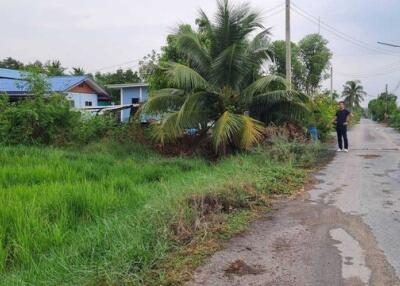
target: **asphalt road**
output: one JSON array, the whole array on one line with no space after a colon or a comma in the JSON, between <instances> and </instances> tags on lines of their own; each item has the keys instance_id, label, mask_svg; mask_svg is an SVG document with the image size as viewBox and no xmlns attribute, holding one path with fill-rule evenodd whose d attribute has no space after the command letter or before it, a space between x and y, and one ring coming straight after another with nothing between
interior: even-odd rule
<instances>
[{"instance_id":1,"label":"asphalt road","mask_svg":"<svg viewBox=\"0 0 400 286\"><path fill-rule=\"evenodd\" d=\"M354 127L349 134L350 144L350 153L338 153L333 160L315 176L316 183L309 192L295 200L281 203L275 212L264 220L254 223L248 232L231 240L224 250L217 253L196 271L193 281L188 285L279 285L286 286L319 285L323 286L338 285L400 285L400 133L368 120L362 120L360 124Z\"/></svg>"}]
</instances>

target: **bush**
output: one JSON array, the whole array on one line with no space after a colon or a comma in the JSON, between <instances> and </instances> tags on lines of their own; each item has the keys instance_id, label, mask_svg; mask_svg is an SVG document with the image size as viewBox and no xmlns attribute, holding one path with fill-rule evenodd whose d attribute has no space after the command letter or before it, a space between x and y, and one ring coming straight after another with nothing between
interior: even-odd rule
<instances>
[{"instance_id":1,"label":"bush","mask_svg":"<svg viewBox=\"0 0 400 286\"><path fill-rule=\"evenodd\" d=\"M323 94L316 96L311 102L309 107L311 111L309 115L304 120L304 125L308 127L317 127L319 134L321 140L326 140L333 129L332 119L334 118L337 107L337 103L328 96Z\"/></svg>"},{"instance_id":2,"label":"bush","mask_svg":"<svg viewBox=\"0 0 400 286\"><path fill-rule=\"evenodd\" d=\"M10 102L7 96L1 96L0 113L0 142L7 144L24 144L28 145L37 144L52 144L59 141L66 141L72 133L71 131L79 120L79 113L70 110L68 101L61 95L54 94L46 98L41 96L23 100L16 102Z\"/></svg>"},{"instance_id":3,"label":"bush","mask_svg":"<svg viewBox=\"0 0 400 286\"><path fill-rule=\"evenodd\" d=\"M372 116L373 120L379 121L381 122L386 120L396 113L398 109L396 102L397 98L396 96L390 94L382 93L378 98L370 101L368 105L368 108L369 112Z\"/></svg>"},{"instance_id":4,"label":"bush","mask_svg":"<svg viewBox=\"0 0 400 286\"><path fill-rule=\"evenodd\" d=\"M0 143L10 145L18 144L29 145L58 145L85 144L97 140L110 134L118 129L118 124L112 116L105 115L97 116L72 110L69 103L63 95L57 94L52 94L47 97L39 96L14 102L10 102L7 95L0 96Z\"/></svg>"},{"instance_id":5,"label":"bush","mask_svg":"<svg viewBox=\"0 0 400 286\"><path fill-rule=\"evenodd\" d=\"M84 143L88 143L104 137L113 135L120 126L120 124L116 122L115 118L113 116L109 115L94 116L90 114L81 113L80 120L73 130L73 136L76 142Z\"/></svg>"},{"instance_id":6,"label":"bush","mask_svg":"<svg viewBox=\"0 0 400 286\"><path fill-rule=\"evenodd\" d=\"M389 121L389 125L394 128L399 129L400 129L400 109L398 109L390 115Z\"/></svg>"}]
</instances>

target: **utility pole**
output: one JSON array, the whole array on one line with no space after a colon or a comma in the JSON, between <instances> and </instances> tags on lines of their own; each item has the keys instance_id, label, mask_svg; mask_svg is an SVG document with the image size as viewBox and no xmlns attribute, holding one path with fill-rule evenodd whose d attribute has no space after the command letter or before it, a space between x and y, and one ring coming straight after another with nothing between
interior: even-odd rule
<instances>
[{"instance_id":1,"label":"utility pole","mask_svg":"<svg viewBox=\"0 0 400 286\"><path fill-rule=\"evenodd\" d=\"M286 78L290 85L291 86L292 73L291 72L291 33L290 28L291 30L290 11L291 7L290 0L286 0Z\"/></svg>"},{"instance_id":2,"label":"utility pole","mask_svg":"<svg viewBox=\"0 0 400 286\"><path fill-rule=\"evenodd\" d=\"M330 73L331 73L330 78L330 91L332 99L333 99L333 67L331 64Z\"/></svg>"},{"instance_id":3,"label":"utility pole","mask_svg":"<svg viewBox=\"0 0 400 286\"><path fill-rule=\"evenodd\" d=\"M385 113L385 121L387 121L388 113L388 95L389 97L388 92L388 84L386 84L385 91L385 106L386 104Z\"/></svg>"},{"instance_id":4,"label":"utility pole","mask_svg":"<svg viewBox=\"0 0 400 286\"><path fill-rule=\"evenodd\" d=\"M321 21L319 16L318 19L318 33L320 36L320 32L321 28L320 30L321 26Z\"/></svg>"}]
</instances>

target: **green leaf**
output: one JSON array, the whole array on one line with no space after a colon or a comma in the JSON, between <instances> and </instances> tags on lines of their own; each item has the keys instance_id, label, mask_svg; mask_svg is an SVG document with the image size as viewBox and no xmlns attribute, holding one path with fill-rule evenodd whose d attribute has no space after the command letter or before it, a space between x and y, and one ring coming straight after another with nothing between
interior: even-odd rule
<instances>
[{"instance_id":1,"label":"green leaf","mask_svg":"<svg viewBox=\"0 0 400 286\"><path fill-rule=\"evenodd\" d=\"M235 114L225 111L215 123L212 129L212 138L214 143L214 147L217 152L222 148L228 144L231 143L235 144L238 147L244 149L248 149L258 142L262 139L263 131L264 129L261 123L250 117L245 115Z\"/></svg>"},{"instance_id":2,"label":"green leaf","mask_svg":"<svg viewBox=\"0 0 400 286\"><path fill-rule=\"evenodd\" d=\"M189 67L182 64L174 63L170 63L168 68L167 73L171 80L176 86L178 88L182 89L186 91L205 90L210 88L210 84L197 72L193 69Z\"/></svg>"}]
</instances>

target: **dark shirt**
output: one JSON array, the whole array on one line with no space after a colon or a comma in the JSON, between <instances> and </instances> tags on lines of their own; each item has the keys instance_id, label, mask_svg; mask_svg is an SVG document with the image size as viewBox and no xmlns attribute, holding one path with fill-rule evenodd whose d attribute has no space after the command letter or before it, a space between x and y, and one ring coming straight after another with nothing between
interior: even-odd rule
<instances>
[{"instance_id":1,"label":"dark shirt","mask_svg":"<svg viewBox=\"0 0 400 286\"><path fill-rule=\"evenodd\" d=\"M347 120L347 118L350 114L350 112L346 109L342 110L337 111L336 116L336 127L340 128L345 126L344 124Z\"/></svg>"}]
</instances>

